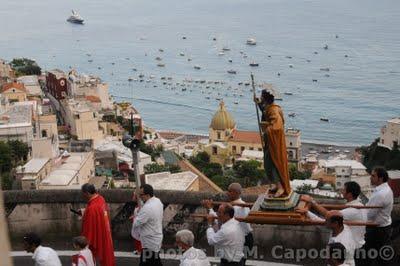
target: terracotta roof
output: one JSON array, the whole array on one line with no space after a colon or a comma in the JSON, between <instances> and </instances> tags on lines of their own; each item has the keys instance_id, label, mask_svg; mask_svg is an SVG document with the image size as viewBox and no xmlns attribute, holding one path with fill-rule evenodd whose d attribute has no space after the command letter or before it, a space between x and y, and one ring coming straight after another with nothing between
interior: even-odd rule
<instances>
[{"instance_id":1,"label":"terracotta roof","mask_svg":"<svg viewBox=\"0 0 400 266\"><path fill-rule=\"evenodd\" d=\"M91 102L97 102L97 103L101 102L100 98L96 96L91 95L87 95L86 97L86 101L87 100Z\"/></svg>"},{"instance_id":2,"label":"terracotta roof","mask_svg":"<svg viewBox=\"0 0 400 266\"><path fill-rule=\"evenodd\" d=\"M1 92L4 92L12 88L15 88L22 91L26 92L26 89L24 85L25 84L14 82L10 83L7 83L3 85Z\"/></svg>"},{"instance_id":3,"label":"terracotta roof","mask_svg":"<svg viewBox=\"0 0 400 266\"><path fill-rule=\"evenodd\" d=\"M230 139L230 141L240 142L247 143L261 144L261 138L259 132L255 131L244 131L234 130Z\"/></svg>"}]
</instances>

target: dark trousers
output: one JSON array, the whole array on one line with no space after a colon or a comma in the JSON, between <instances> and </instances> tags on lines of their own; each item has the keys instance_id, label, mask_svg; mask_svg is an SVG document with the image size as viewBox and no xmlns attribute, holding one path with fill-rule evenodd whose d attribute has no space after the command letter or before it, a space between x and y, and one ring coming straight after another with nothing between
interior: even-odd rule
<instances>
[{"instance_id":1,"label":"dark trousers","mask_svg":"<svg viewBox=\"0 0 400 266\"><path fill-rule=\"evenodd\" d=\"M240 262L230 262L225 259L221 259L220 266L244 266L245 264L245 260L242 258Z\"/></svg>"},{"instance_id":2,"label":"dark trousers","mask_svg":"<svg viewBox=\"0 0 400 266\"><path fill-rule=\"evenodd\" d=\"M140 256L140 266L162 266L162 264L159 256L159 252L154 252L147 249L143 249Z\"/></svg>"},{"instance_id":3,"label":"dark trousers","mask_svg":"<svg viewBox=\"0 0 400 266\"><path fill-rule=\"evenodd\" d=\"M243 265L245 265L246 259L248 258L249 254L251 254L254 243L254 240L252 232L250 232L245 236L244 251L244 261Z\"/></svg>"},{"instance_id":4,"label":"dark trousers","mask_svg":"<svg viewBox=\"0 0 400 266\"><path fill-rule=\"evenodd\" d=\"M365 242L364 246L360 249L360 253L367 254L371 253L371 250L375 250L379 253L381 249L385 246L391 246L391 239L392 229L390 225L385 227L366 227ZM369 257L363 258L358 257L356 252L355 257L355 261L357 266L366 266L377 265L382 266L387 265L391 265L391 260L386 260L380 256L376 258L367 258Z\"/></svg>"}]
</instances>

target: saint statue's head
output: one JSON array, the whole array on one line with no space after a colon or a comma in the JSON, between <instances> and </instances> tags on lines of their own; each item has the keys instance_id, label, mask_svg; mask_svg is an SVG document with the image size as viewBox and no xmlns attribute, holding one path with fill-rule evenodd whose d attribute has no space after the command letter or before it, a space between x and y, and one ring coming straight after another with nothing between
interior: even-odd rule
<instances>
[{"instance_id":1,"label":"saint statue's head","mask_svg":"<svg viewBox=\"0 0 400 266\"><path fill-rule=\"evenodd\" d=\"M268 104L268 105L273 103L274 102L274 98L275 98L273 94L267 90L265 89L263 89L261 93L261 99L263 103Z\"/></svg>"}]
</instances>

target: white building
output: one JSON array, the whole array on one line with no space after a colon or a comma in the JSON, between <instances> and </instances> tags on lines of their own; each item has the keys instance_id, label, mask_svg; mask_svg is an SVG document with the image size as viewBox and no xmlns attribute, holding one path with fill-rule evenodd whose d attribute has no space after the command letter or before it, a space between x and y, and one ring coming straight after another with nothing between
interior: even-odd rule
<instances>
[{"instance_id":1,"label":"white building","mask_svg":"<svg viewBox=\"0 0 400 266\"><path fill-rule=\"evenodd\" d=\"M26 89L27 95L29 97L40 96L43 94L39 83L38 76L36 75L30 75L26 76L21 76L17 78L17 80L19 83L23 83Z\"/></svg>"},{"instance_id":2,"label":"white building","mask_svg":"<svg viewBox=\"0 0 400 266\"><path fill-rule=\"evenodd\" d=\"M0 114L0 140L4 141L13 140L19 140L28 144L28 146L31 146L31 142L33 138L33 122L32 118L34 114L33 113L32 106L28 104L15 104L8 107L6 111Z\"/></svg>"},{"instance_id":3,"label":"white building","mask_svg":"<svg viewBox=\"0 0 400 266\"><path fill-rule=\"evenodd\" d=\"M146 184L150 184L156 190L165 190L188 191L199 191L199 180L197 175L190 171L186 171L184 172L176 173L172 174L169 172L162 172L150 174L145 175L145 180Z\"/></svg>"},{"instance_id":4,"label":"white building","mask_svg":"<svg viewBox=\"0 0 400 266\"><path fill-rule=\"evenodd\" d=\"M95 172L94 165L94 152L87 152L85 153L69 153L67 157L63 156L56 162L56 166L52 170L40 183L38 189L80 189L83 184L88 183L89 179L94 176Z\"/></svg>"},{"instance_id":5,"label":"white building","mask_svg":"<svg viewBox=\"0 0 400 266\"><path fill-rule=\"evenodd\" d=\"M381 128L380 140L380 144L384 145L392 149L395 144L398 145L400 144L400 117L396 118L394 118L390 120L388 120L386 125Z\"/></svg>"},{"instance_id":6,"label":"white building","mask_svg":"<svg viewBox=\"0 0 400 266\"><path fill-rule=\"evenodd\" d=\"M299 169L302 156L301 141L301 131L297 129L289 128L285 130L285 133L286 145L289 163L292 163L296 165L297 169Z\"/></svg>"},{"instance_id":7,"label":"white building","mask_svg":"<svg viewBox=\"0 0 400 266\"><path fill-rule=\"evenodd\" d=\"M118 164L122 162L126 163L130 168L132 165L132 155L131 150L124 146L121 141L113 140L109 137L98 142L95 148L96 165L102 166L108 168L118 169ZM141 175L144 174L144 167L149 164L152 164L151 156L145 153L141 152L139 154L140 159L139 166L139 171ZM114 159L116 161L111 161Z\"/></svg>"},{"instance_id":8,"label":"white building","mask_svg":"<svg viewBox=\"0 0 400 266\"><path fill-rule=\"evenodd\" d=\"M102 109L113 109L113 105L108 92L108 84L101 81L102 80L98 77L83 74L79 75L76 70L72 70L68 75L68 79L67 84L68 95L74 98L79 97L84 97L91 96L98 97L100 101Z\"/></svg>"},{"instance_id":9,"label":"white building","mask_svg":"<svg viewBox=\"0 0 400 266\"><path fill-rule=\"evenodd\" d=\"M69 99L67 100L62 100L63 109L65 113L64 117L66 125L69 126L70 134L74 135L79 140L92 140L97 141L102 139L103 135L102 131L99 127L99 114L90 107L86 101L77 101L73 99Z\"/></svg>"},{"instance_id":10,"label":"white building","mask_svg":"<svg viewBox=\"0 0 400 266\"><path fill-rule=\"evenodd\" d=\"M338 159L334 159L330 160L319 160L319 166L323 168L325 174L332 175L336 176L336 189L340 189L344 187L344 183L351 181L357 182L360 186L365 195L371 193L370 179L370 175L366 172L366 168L363 164L359 162L354 160Z\"/></svg>"},{"instance_id":11,"label":"white building","mask_svg":"<svg viewBox=\"0 0 400 266\"><path fill-rule=\"evenodd\" d=\"M33 158L28 161L25 165L17 167L16 172L17 180L21 182L22 190L28 190L37 189L41 181L47 176L51 169L51 160L48 158Z\"/></svg>"}]
</instances>

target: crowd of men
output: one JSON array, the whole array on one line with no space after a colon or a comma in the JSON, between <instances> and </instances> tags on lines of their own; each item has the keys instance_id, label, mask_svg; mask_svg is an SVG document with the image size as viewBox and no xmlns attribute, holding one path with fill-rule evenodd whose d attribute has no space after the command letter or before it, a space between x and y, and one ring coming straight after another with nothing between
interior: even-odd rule
<instances>
[{"instance_id":1,"label":"crowd of men","mask_svg":"<svg viewBox=\"0 0 400 266\"><path fill-rule=\"evenodd\" d=\"M303 196L303 200L308 201L312 208L307 214L311 220L326 220L326 225L332 233L327 246L330 255L328 264L333 266L342 265L388 265L389 261L379 256L372 259L368 255L372 249L379 252L383 247L390 247L391 231L391 214L393 206L393 193L387 182L388 175L384 168L375 168L371 175L371 184L376 187L366 206L375 206L380 207L364 209L355 207L363 205L359 199L361 191L359 185L354 182L346 182L342 193L348 207L338 211L329 211L309 196ZM214 246L221 266L241 266L246 264L247 254L253 248L253 230L249 223L239 222L236 218L246 217L251 210L247 207L243 207L244 202L241 197L242 189L241 185L233 182L228 188L227 195L229 203L220 204L215 213L213 200L203 200L202 204L209 212L207 218L208 226L206 237L209 245ZM104 266L115 266L115 262L108 207L103 197L98 194L94 186L90 184L86 184L82 186L82 193L87 202L87 207L77 212L82 216L82 227L81 236L73 238L73 245L77 252L72 259L72 265L87 266L99 265ZM141 202L133 215L131 235L140 244L135 246L140 255L140 266L150 265L155 266L162 265L160 254L163 238L163 230L162 226L164 207L161 201L155 196L151 185L146 184L141 186L139 195L134 195L134 201ZM182 251L180 266L204 266L211 264L204 251L194 247L195 237L190 230L181 230L176 233L176 244ZM37 266L57 266L62 265L56 253L52 248L41 246L41 238L32 232L24 236L25 251L33 253L33 259ZM346 221L367 221L375 223L377 227L355 226L346 226Z\"/></svg>"}]
</instances>

